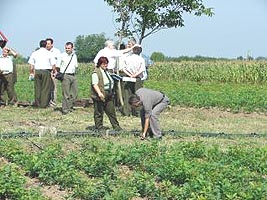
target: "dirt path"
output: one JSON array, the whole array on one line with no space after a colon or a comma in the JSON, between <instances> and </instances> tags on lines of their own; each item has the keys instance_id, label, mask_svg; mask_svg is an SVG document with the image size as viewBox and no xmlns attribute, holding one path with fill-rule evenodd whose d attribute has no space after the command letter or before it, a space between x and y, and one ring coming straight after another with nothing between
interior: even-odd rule
<instances>
[{"instance_id":1,"label":"dirt path","mask_svg":"<svg viewBox=\"0 0 267 200\"><path fill-rule=\"evenodd\" d=\"M175 106L176 107L171 107L164 111L160 116L160 123L163 130L191 131L202 132L217 132L245 134L252 133L266 133L267 127L267 116L263 113L233 113L226 111L222 111L218 109L204 109L186 108ZM93 118L93 111L92 107L86 108L77 108L74 112L67 115L63 115L59 112L51 108L45 109L39 109L15 107L5 107L0 110L1 114L0 133L37 132L44 128L52 131L85 131L85 128L90 125L94 125ZM117 113L118 119L122 128L128 131L135 129L140 130L140 119L136 117L124 117ZM104 125L110 127L110 123L105 115L104 120Z\"/></svg>"}]
</instances>

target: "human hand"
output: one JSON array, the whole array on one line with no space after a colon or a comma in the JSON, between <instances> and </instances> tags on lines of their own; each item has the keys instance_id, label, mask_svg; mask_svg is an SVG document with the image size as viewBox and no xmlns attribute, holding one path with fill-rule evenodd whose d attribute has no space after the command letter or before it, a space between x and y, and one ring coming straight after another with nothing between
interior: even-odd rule
<instances>
[{"instance_id":1,"label":"human hand","mask_svg":"<svg viewBox=\"0 0 267 200\"><path fill-rule=\"evenodd\" d=\"M146 134L145 133L141 133L140 138L142 140L144 140L146 138Z\"/></svg>"},{"instance_id":2,"label":"human hand","mask_svg":"<svg viewBox=\"0 0 267 200\"><path fill-rule=\"evenodd\" d=\"M34 74L32 72L29 76L28 80L33 81L34 79Z\"/></svg>"},{"instance_id":3,"label":"human hand","mask_svg":"<svg viewBox=\"0 0 267 200\"><path fill-rule=\"evenodd\" d=\"M105 98L103 93L101 91L98 95L101 100L104 101L105 101Z\"/></svg>"}]
</instances>

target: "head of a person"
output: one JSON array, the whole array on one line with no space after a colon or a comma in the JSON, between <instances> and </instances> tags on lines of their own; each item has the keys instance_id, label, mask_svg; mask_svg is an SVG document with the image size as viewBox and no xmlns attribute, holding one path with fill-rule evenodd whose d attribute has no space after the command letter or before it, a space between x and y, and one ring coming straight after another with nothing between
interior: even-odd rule
<instances>
[{"instance_id":1,"label":"head of a person","mask_svg":"<svg viewBox=\"0 0 267 200\"><path fill-rule=\"evenodd\" d=\"M102 69L106 70L109 62L107 57L103 57L103 56L99 58L96 66L97 68L101 67Z\"/></svg>"},{"instance_id":2,"label":"head of a person","mask_svg":"<svg viewBox=\"0 0 267 200\"><path fill-rule=\"evenodd\" d=\"M134 37L130 37L132 38L129 38L127 45L127 48L129 48L133 47L136 43L136 39Z\"/></svg>"},{"instance_id":3,"label":"head of a person","mask_svg":"<svg viewBox=\"0 0 267 200\"><path fill-rule=\"evenodd\" d=\"M67 54L71 54L73 51L73 43L71 42L66 42L65 47L65 51Z\"/></svg>"},{"instance_id":4,"label":"head of a person","mask_svg":"<svg viewBox=\"0 0 267 200\"><path fill-rule=\"evenodd\" d=\"M128 102L129 103L131 107L135 107L136 108L142 106L142 100L141 102L140 97L135 94L134 94L130 96Z\"/></svg>"},{"instance_id":5,"label":"head of a person","mask_svg":"<svg viewBox=\"0 0 267 200\"><path fill-rule=\"evenodd\" d=\"M40 48L46 48L46 44L47 44L46 40L41 40L39 43Z\"/></svg>"},{"instance_id":6,"label":"head of a person","mask_svg":"<svg viewBox=\"0 0 267 200\"><path fill-rule=\"evenodd\" d=\"M47 38L46 41L47 42L46 47L49 51L50 50L53 48L53 39L51 38Z\"/></svg>"},{"instance_id":7,"label":"head of a person","mask_svg":"<svg viewBox=\"0 0 267 200\"><path fill-rule=\"evenodd\" d=\"M142 51L142 47L140 46L135 46L134 48L133 46L132 52L133 50L133 54L135 54L140 55Z\"/></svg>"},{"instance_id":8,"label":"head of a person","mask_svg":"<svg viewBox=\"0 0 267 200\"><path fill-rule=\"evenodd\" d=\"M2 55L5 57L7 57L10 51L10 49L6 47L5 46L2 50Z\"/></svg>"},{"instance_id":9,"label":"head of a person","mask_svg":"<svg viewBox=\"0 0 267 200\"><path fill-rule=\"evenodd\" d=\"M119 50L127 49L126 48L126 46L123 42L121 45L120 43Z\"/></svg>"},{"instance_id":10,"label":"head of a person","mask_svg":"<svg viewBox=\"0 0 267 200\"><path fill-rule=\"evenodd\" d=\"M113 41L111 40L107 40L105 43L105 47L106 47L110 49L115 49L115 45Z\"/></svg>"}]
</instances>

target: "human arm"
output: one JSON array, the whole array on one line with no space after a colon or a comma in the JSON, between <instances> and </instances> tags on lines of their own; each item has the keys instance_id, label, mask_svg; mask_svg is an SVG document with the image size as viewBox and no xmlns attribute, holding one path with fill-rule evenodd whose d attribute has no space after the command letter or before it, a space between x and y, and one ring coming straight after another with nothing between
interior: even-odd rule
<instances>
[{"instance_id":1,"label":"human arm","mask_svg":"<svg viewBox=\"0 0 267 200\"><path fill-rule=\"evenodd\" d=\"M34 65L30 64L30 69L29 73L32 74L34 74Z\"/></svg>"},{"instance_id":2,"label":"human arm","mask_svg":"<svg viewBox=\"0 0 267 200\"><path fill-rule=\"evenodd\" d=\"M125 74L130 77L132 77L132 74L128 72L124 67L123 69L122 69Z\"/></svg>"},{"instance_id":3,"label":"human arm","mask_svg":"<svg viewBox=\"0 0 267 200\"><path fill-rule=\"evenodd\" d=\"M17 52L13 49L9 47L5 47L8 51L10 55L12 55L15 59L17 56Z\"/></svg>"},{"instance_id":4,"label":"human arm","mask_svg":"<svg viewBox=\"0 0 267 200\"><path fill-rule=\"evenodd\" d=\"M140 76L144 71L145 70L139 70L139 71L131 75L130 77L135 78Z\"/></svg>"},{"instance_id":5,"label":"human arm","mask_svg":"<svg viewBox=\"0 0 267 200\"><path fill-rule=\"evenodd\" d=\"M52 73L56 74L57 72L57 68L55 64L53 65L52 66Z\"/></svg>"},{"instance_id":6,"label":"human arm","mask_svg":"<svg viewBox=\"0 0 267 200\"><path fill-rule=\"evenodd\" d=\"M94 90L98 96L103 102L104 100L104 95L101 91L99 85L98 87L99 79L97 75L97 73L93 73L92 76L92 85Z\"/></svg>"},{"instance_id":7,"label":"human arm","mask_svg":"<svg viewBox=\"0 0 267 200\"><path fill-rule=\"evenodd\" d=\"M149 127L149 117L148 117L146 118L145 118L143 131L142 132L142 136L140 137L145 138Z\"/></svg>"},{"instance_id":8,"label":"human arm","mask_svg":"<svg viewBox=\"0 0 267 200\"><path fill-rule=\"evenodd\" d=\"M78 71L78 64L77 55L75 54L74 57L74 61L75 71L76 75Z\"/></svg>"},{"instance_id":9,"label":"human arm","mask_svg":"<svg viewBox=\"0 0 267 200\"><path fill-rule=\"evenodd\" d=\"M135 69L135 73L132 74L132 77L135 78L137 77L141 77L142 74L144 74L142 73L146 71L145 62L145 60L140 56L137 57L139 68L138 66L136 71Z\"/></svg>"},{"instance_id":10,"label":"human arm","mask_svg":"<svg viewBox=\"0 0 267 200\"><path fill-rule=\"evenodd\" d=\"M101 91L98 85L99 84L94 84L93 87L95 91L98 95L101 100L104 101L104 95Z\"/></svg>"},{"instance_id":11,"label":"human arm","mask_svg":"<svg viewBox=\"0 0 267 200\"><path fill-rule=\"evenodd\" d=\"M132 52L133 47L129 47L131 48L121 49L123 50L117 50L124 54L129 53L131 50Z\"/></svg>"},{"instance_id":12,"label":"human arm","mask_svg":"<svg viewBox=\"0 0 267 200\"><path fill-rule=\"evenodd\" d=\"M34 65L30 64L29 76L28 80L32 81L33 79L34 81L35 73Z\"/></svg>"}]
</instances>

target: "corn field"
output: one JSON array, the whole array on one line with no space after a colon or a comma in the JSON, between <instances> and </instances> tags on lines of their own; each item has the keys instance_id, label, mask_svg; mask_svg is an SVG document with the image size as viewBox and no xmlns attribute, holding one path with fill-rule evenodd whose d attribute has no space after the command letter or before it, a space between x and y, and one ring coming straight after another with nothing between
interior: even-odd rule
<instances>
[{"instance_id":1,"label":"corn field","mask_svg":"<svg viewBox=\"0 0 267 200\"><path fill-rule=\"evenodd\" d=\"M233 83L263 83L267 82L267 62L259 61L220 61L198 62L193 62L188 61L176 63L172 62L168 63L167 62L161 63L156 63L151 69L151 74L150 78L153 80L184 81L203 82L201 81L210 82Z\"/></svg>"}]
</instances>

